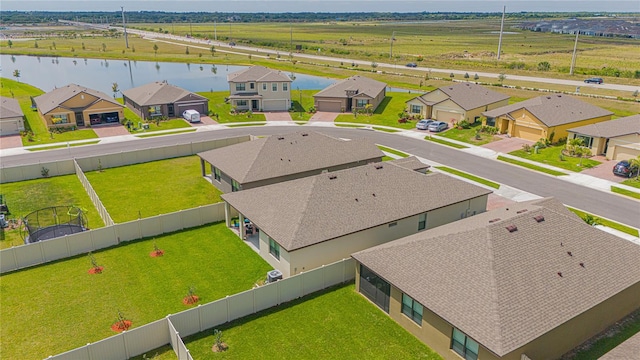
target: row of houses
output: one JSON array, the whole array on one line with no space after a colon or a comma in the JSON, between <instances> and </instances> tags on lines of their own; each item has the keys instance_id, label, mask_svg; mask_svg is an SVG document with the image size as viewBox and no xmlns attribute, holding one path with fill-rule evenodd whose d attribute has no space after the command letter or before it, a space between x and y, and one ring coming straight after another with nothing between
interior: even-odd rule
<instances>
[{"instance_id":1,"label":"row of houses","mask_svg":"<svg viewBox=\"0 0 640 360\"><path fill-rule=\"evenodd\" d=\"M544 359L557 358L640 307L640 247L588 225L553 198L516 203L503 208L486 211L490 190L442 174L429 172L429 167L414 157L382 162L382 152L366 139L341 140L311 131L277 135L200 153L203 174L224 193L226 224L257 251L269 263L287 277L351 256L356 260L356 290L414 335L447 359Z\"/></svg>"}]
</instances>

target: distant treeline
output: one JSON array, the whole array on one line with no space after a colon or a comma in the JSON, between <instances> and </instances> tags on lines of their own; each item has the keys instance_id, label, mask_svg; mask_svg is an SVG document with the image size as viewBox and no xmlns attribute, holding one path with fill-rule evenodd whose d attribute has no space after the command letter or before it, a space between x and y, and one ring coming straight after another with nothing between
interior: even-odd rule
<instances>
[{"instance_id":1,"label":"distant treeline","mask_svg":"<svg viewBox=\"0 0 640 360\"><path fill-rule=\"evenodd\" d=\"M136 12L126 12L127 22L144 23L203 23L216 21L221 22L323 22L346 21L409 21L477 19L501 17L501 13L445 13L441 12L433 13L426 12L410 13L386 13L382 12L360 13L232 13L210 12L192 12L184 13L149 11L140 11ZM60 19L92 23L121 23L121 12L68 12L22 11L1 11L0 16L0 24L28 24L56 22ZM589 17L596 15L592 13L550 13L522 12L507 14L508 18L513 19L531 20L545 18Z\"/></svg>"}]
</instances>

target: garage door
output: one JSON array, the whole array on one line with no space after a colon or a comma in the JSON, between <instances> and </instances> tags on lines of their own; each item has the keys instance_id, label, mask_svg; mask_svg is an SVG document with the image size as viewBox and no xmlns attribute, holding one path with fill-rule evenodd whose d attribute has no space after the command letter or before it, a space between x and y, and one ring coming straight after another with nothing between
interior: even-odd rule
<instances>
[{"instance_id":1,"label":"garage door","mask_svg":"<svg viewBox=\"0 0 640 360\"><path fill-rule=\"evenodd\" d=\"M179 110L176 114L175 113L176 117L181 117L183 112L190 109L198 111L201 115L207 115L207 113L204 108L204 104L200 103L200 104L180 105L178 105L178 110Z\"/></svg>"},{"instance_id":2,"label":"garage door","mask_svg":"<svg viewBox=\"0 0 640 360\"><path fill-rule=\"evenodd\" d=\"M17 121L0 121L0 136L12 135L19 134L19 122Z\"/></svg>"},{"instance_id":3,"label":"garage door","mask_svg":"<svg viewBox=\"0 0 640 360\"><path fill-rule=\"evenodd\" d=\"M263 110L266 111L284 111L288 110L287 108L287 104L286 100L263 100Z\"/></svg>"},{"instance_id":4,"label":"garage door","mask_svg":"<svg viewBox=\"0 0 640 360\"><path fill-rule=\"evenodd\" d=\"M318 101L317 111L330 112L341 112L342 108L342 102L338 101Z\"/></svg>"},{"instance_id":5,"label":"garage door","mask_svg":"<svg viewBox=\"0 0 640 360\"><path fill-rule=\"evenodd\" d=\"M537 141L541 139L543 137L542 134L542 129L531 128L522 126L517 126L517 124L514 132L514 136L520 138L533 141Z\"/></svg>"},{"instance_id":6,"label":"garage door","mask_svg":"<svg viewBox=\"0 0 640 360\"><path fill-rule=\"evenodd\" d=\"M463 114L453 112L443 111L438 110L436 114L436 119L447 123L451 123L451 120L459 121L463 119Z\"/></svg>"},{"instance_id":7,"label":"garage door","mask_svg":"<svg viewBox=\"0 0 640 360\"><path fill-rule=\"evenodd\" d=\"M627 160L635 158L639 155L640 155L640 150L629 148L628 148L621 146L616 146L613 153L613 158L612 160L620 161L621 160Z\"/></svg>"}]
</instances>

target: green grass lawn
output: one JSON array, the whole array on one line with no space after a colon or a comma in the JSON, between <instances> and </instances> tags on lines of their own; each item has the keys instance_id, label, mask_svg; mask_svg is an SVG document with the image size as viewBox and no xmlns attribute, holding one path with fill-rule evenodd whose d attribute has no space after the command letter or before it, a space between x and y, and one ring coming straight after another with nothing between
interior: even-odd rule
<instances>
[{"instance_id":1,"label":"green grass lawn","mask_svg":"<svg viewBox=\"0 0 640 360\"><path fill-rule=\"evenodd\" d=\"M0 191L3 195L11 213L7 219L18 219L34 211L47 207L62 205L74 205L82 208L87 216L89 228L97 228L105 226L93 204L75 174L8 183L3 183ZM3 232L5 236L0 242L0 249L24 244L19 229L5 228Z\"/></svg>"},{"instance_id":2,"label":"green grass lawn","mask_svg":"<svg viewBox=\"0 0 640 360\"><path fill-rule=\"evenodd\" d=\"M313 113L309 113L309 111L314 105L314 101L313 94L317 93L321 89L313 90L305 90L291 89L291 98L293 111L290 113L292 120L297 121L308 121L313 115Z\"/></svg>"},{"instance_id":3,"label":"green grass lawn","mask_svg":"<svg viewBox=\"0 0 640 360\"><path fill-rule=\"evenodd\" d=\"M564 169L576 172L579 172L585 169L591 168L601 163L590 159L582 159L567 156L563 156L563 160L560 159L561 151L566 147L563 145L558 145L556 146L551 146L543 149L539 149L539 153L537 155L533 150L529 153L523 150L517 150L509 153L509 154L542 163Z\"/></svg>"},{"instance_id":4,"label":"green grass lawn","mask_svg":"<svg viewBox=\"0 0 640 360\"><path fill-rule=\"evenodd\" d=\"M350 359L441 359L440 356L396 323L382 311L355 291L353 284L333 287L267 310L248 316L218 327L223 333L223 339L230 348L225 352L213 354L211 349L214 342L212 330L191 336L184 340L193 357L197 359L217 358L224 359Z\"/></svg>"},{"instance_id":5,"label":"green grass lawn","mask_svg":"<svg viewBox=\"0 0 640 360\"><path fill-rule=\"evenodd\" d=\"M143 138L159 136L167 135L171 135L185 133L198 131L196 130L198 129L190 128L189 129L179 130L163 133L152 132L146 133L142 133L138 135L135 135L139 138Z\"/></svg>"},{"instance_id":6,"label":"green grass lawn","mask_svg":"<svg viewBox=\"0 0 640 360\"><path fill-rule=\"evenodd\" d=\"M496 189L500 189L500 184L491 181L480 177L463 172L458 170L443 166L436 166L437 169L465 178L469 179L476 182L483 184Z\"/></svg>"},{"instance_id":7,"label":"green grass lawn","mask_svg":"<svg viewBox=\"0 0 640 360\"><path fill-rule=\"evenodd\" d=\"M598 224L612 228L637 237L639 236L638 230L622 224L612 221L605 219L600 218L593 214L588 213L571 207L566 207L571 211L578 215L579 217L583 219L589 215L597 218Z\"/></svg>"},{"instance_id":8,"label":"green grass lawn","mask_svg":"<svg viewBox=\"0 0 640 360\"><path fill-rule=\"evenodd\" d=\"M401 158L405 158L410 156L410 155L398 150L392 149L384 146L378 145L378 148L382 151L388 153L393 154Z\"/></svg>"},{"instance_id":9,"label":"green grass lawn","mask_svg":"<svg viewBox=\"0 0 640 360\"><path fill-rule=\"evenodd\" d=\"M540 166L534 165L526 162L513 159L502 156L498 156L497 159L502 161L523 167L540 172L546 173L555 176L562 176L567 174Z\"/></svg>"},{"instance_id":10,"label":"green grass lawn","mask_svg":"<svg viewBox=\"0 0 640 360\"><path fill-rule=\"evenodd\" d=\"M611 186L611 191L615 193L616 193L630 197L637 199L640 199L640 192L629 191L629 190L614 186Z\"/></svg>"},{"instance_id":11,"label":"green grass lawn","mask_svg":"<svg viewBox=\"0 0 640 360\"><path fill-rule=\"evenodd\" d=\"M149 239L126 243L93 254L98 264L105 267L103 273L94 275L88 273L92 262L84 255L2 275L0 291L2 325L0 332L3 359L40 359L97 341L115 334L109 327L116 321L118 310L137 327L188 308L181 301L193 286L202 304L249 289L272 268L223 224L219 223ZM154 243L165 252L164 256L153 258L148 255L154 250Z\"/></svg>"},{"instance_id":12,"label":"green grass lawn","mask_svg":"<svg viewBox=\"0 0 640 360\"><path fill-rule=\"evenodd\" d=\"M220 202L220 192L201 176L200 158L196 156L188 156L145 163L115 168L106 169L102 172L95 171L86 173L87 177L114 221L118 223L134 220L140 217L148 217Z\"/></svg>"},{"instance_id":13,"label":"green grass lawn","mask_svg":"<svg viewBox=\"0 0 640 360\"><path fill-rule=\"evenodd\" d=\"M479 121L471 125L471 127L467 129L450 128L450 129L437 135L439 136L476 145L481 145L489 143L495 141L501 140L501 138L487 133L479 133L480 139L476 139L476 131L482 127L481 121L480 123Z\"/></svg>"},{"instance_id":14,"label":"green grass lawn","mask_svg":"<svg viewBox=\"0 0 640 360\"><path fill-rule=\"evenodd\" d=\"M264 114L251 114L245 113L231 114L231 104L224 101L229 95L229 91L219 91L215 92L199 92L198 94L203 96L209 99L208 107L211 113L219 115L218 116L210 115L213 120L222 124L226 123L245 122L253 122L266 121Z\"/></svg>"},{"instance_id":15,"label":"green grass lawn","mask_svg":"<svg viewBox=\"0 0 640 360\"><path fill-rule=\"evenodd\" d=\"M640 311L637 311L631 315L627 322L625 318L624 325L620 326L619 331L611 336L604 336L594 342L590 348L577 352L571 360L585 360L598 359L631 337L640 332Z\"/></svg>"},{"instance_id":16,"label":"green grass lawn","mask_svg":"<svg viewBox=\"0 0 640 360\"><path fill-rule=\"evenodd\" d=\"M94 141L90 141L79 143L70 144L66 144L47 146L35 148L28 148L25 150L32 151L39 151L57 149L61 148L65 148L69 146L72 147L83 146L97 144L101 141L100 140L96 140Z\"/></svg>"},{"instance_id":17,"label":"green grass lawn","mask_svg":"<svg viewBox=\"0 0 640 360\"><path fill-rule=\"evenodd\" d=\"M13 97L18 101L25 116L25 128L33 132L33 137L23 136L22 138L23 146L38 145L87 139L98 138L97 134L91 129L84 129L59 133L49 133L48 129L36 110L31 109L31 96L35 97L43 94L43 91L30 85L22 83L5 78L0 78L0 95L7 97Z\"/></svg>"},{"instance_id":18,"label":"green grass lawn","mask_svg":"<svg viewBox=\"0 0 640 360\"><path fill-rule=\"evenodd\" d=\"M459 149L468 148L468 146L463 145L451 142L441 139L432 137L429 135L424 138L424 140L425 140L441 144Z\"/></svg>"},{"instance_id":19,"label":"green grass lawn","mask_svg":"<svg viewBox=\"0 0 640 360\"><path fill-rule=\"evenodd\" d=\"M629 186L635 187L636 188L640 188L640 179L638 179L635 177L628 179L623 181L622 184Z\"/></svg>"},{"instance_id":20,"label":"green grass lawn","mask_svg":"<svg viewBox=\"0 0 640 360\"><path fill-rule=\"evenodd\" d=\"M373 114L369 115L365 114L358 114L355 116L351 113L344 113L337 116L334 122L360 123L368 125L379 125L405 129L411 129L415 127L415 121L411 121L403 124L398 123L398 114L406 109L406 101L420 95L420 93L387 92L385 99L381 102Z\"/></svg>"}]
</instances>

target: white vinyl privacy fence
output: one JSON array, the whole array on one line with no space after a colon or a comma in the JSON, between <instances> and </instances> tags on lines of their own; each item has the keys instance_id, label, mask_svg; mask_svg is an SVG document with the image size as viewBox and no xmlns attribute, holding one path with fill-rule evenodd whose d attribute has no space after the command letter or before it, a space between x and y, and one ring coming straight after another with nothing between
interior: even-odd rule
<instances>
[{"instance_id":1,"label":"white vinyl privacy fence","mask_svg":"<svg viewBox=\"0 0 640 360\"><path fill-rule=\"evenodd\" d=\"M337 284L353 280L355 276L355 261L349 258L269 284L230 296L168 316L162 319L102 340L49 358L57 360L120 360L146 353L169 343L180 360L189 360L193 359L183 341L184 337L215 328L220 325L301 297Z\"/></svg>"}]
</instances>

